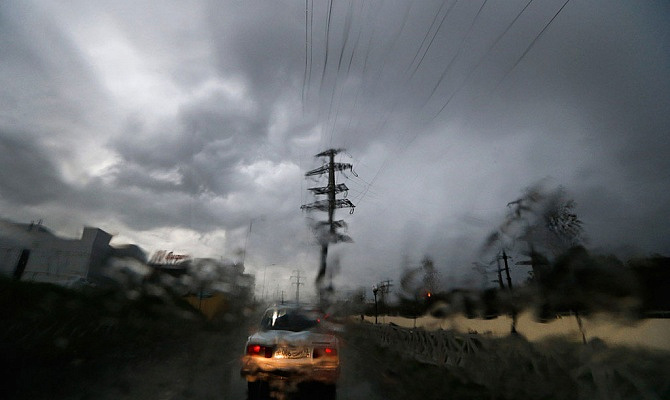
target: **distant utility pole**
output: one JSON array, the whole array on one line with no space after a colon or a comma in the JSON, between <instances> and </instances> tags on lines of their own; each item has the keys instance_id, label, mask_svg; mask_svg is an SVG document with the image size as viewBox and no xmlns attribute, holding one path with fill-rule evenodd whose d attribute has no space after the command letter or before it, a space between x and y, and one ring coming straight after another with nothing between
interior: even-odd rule
<instances>
[{"instance_id":1,"label":"distant utility pole","mask_svg":"<svg viewBox=\"0 0 670 400\"><path fill-rule=\"evenodd\" d=\"M299 294L300 285L305 285L303 284L305 283L301 282L301 278L305 278L300 276L300 270L295 270L297 271L293 271L297 274L290 277L292 284L296 285L296 304L300 305ZM283 291L282 293L282 304L283 302Z\"/></svg>"},{"instance_id":2,"label":"distant utility pole","mask_svg":"<svg viewBox=\"0 0 670 400\"><path fill-rule=\"evenodd\" d=\"M392 280L386 280L380 282L376 285L375 285L373 290L373 294L375 294L375 313L377 316L377 301L376 292L379 292L381 299L381 304L385 306L386 297L390 291L390 287L393 286Z\"/></svg>"},{"instance_id":3,"label":"distant utility pole","mask_svg":"<svg viewBox=\"0 0 670 400\"><path fill-rule=\"evenodd\" d=\"M386 280L379 283L378 286L381 292L382 302L383 304L385 301L386 295L388 295L390 291L390 287L393 287L392 280Z\"/></svg>"},{"instance_id":4,"label":"distant utility pole","mask_svg":"<svg viewBox=\"0 0 670 400\"><path fill-rule=\"evenodd\" d=\"M372 289L374 297L375 311L375 324L379 323L378 322L378 307L377 296L379 289L380 288L376 285L373 285Z\"/></svg>"},{"instance_id":5,"label":"distant utility pole","mask_svg":"<svg viewBox=\"0 0 670 400\"><path fill-rule=\"evenodd\" d=\"M509 269L508 260L512 257L508 257L504 249L503 248L502 254L502 258L504 261L506 276L507 281L508 283L508 287L510 290L513 289L512 282Z\"/></svg>"},{"instance_id":6,"label":"distant utility pole","mask_svg":"<svg viewBox=\"0 0 670 400\"><path fill-rule=\"evenodd\" d=\"M513 287L510 273L509 268L508 260L513 259L507 255L505 250L503 249L501 254L496 255L495 259L497 266L497 273L498 279L492 282L498 282L501 289L505 289L505 286L503 280L502 274L503 268L501 267L500 260L504 260L504 270L506 274L507 288L511 290Z\"/></svg>"},{"instance_id":7,"label":"distant utility pole","mask_svg":"<svg viewBox=\"0 0 670 400\"><path fill-rule=\"evenodd\" d=\"M500 289L505 289L502 276L502 269L500 263L500 257L496 256L497 270L497 274L498 278L493 282L498 282Z\"/></svg>"},{"instance_id":8,"label":"distant utility pole","mask_svg":"<svg viewBox=\"0 0 670 400\"><path fill-rule=\"evenodd\" d=\"M334 221L334 215L335 209L347 207L351 209L349 213L353 213L355 206L351 201L345 198L335 198L338 193L346 193L349 189L344 183L336 184L335 173L337 171L342 172L346 170L352 170L353 166L347 163L336 163L334 159L336 154L344 149L330 149L316 155L315 157L327 157L327 162L321 166L306 173L306 177L328 174L328 184L324 187L315 187L307 189L318 195L323 195L327 196L325 200L321 200L308 204L302 205L300 209L307 210L315 210L324 211L328 213L328 221L319 221L318 232L319 240L321 247L321 252L320 265L316 280L317 285L321 283L326 273L326 268L329 243L346 242L351 242L353 241L349 236L338 233L336 228L346 227L346 223L342 220Z\"/></svg>"}]
</instances>

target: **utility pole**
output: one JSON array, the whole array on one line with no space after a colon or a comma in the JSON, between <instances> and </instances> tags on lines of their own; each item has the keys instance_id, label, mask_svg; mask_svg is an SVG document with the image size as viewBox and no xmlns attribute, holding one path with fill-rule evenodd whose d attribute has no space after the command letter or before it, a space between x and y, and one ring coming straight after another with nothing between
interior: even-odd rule
<instances>
[{"instance_id":1,"label":"utility pole","mask_svg":"<svg viewBox=\"0 0 670 400\"><path fill-rule=\"evenodd\" d=\"M390 287L394 285L390 283L393 281L391 280L380 281L376 286L377 288L380 293L381 301L382 305L386 305L385 304L386 297L390 291ZM375 301L376 299L376 294L375 296Z\"/></svg>"},{"instance_id":2,"label":"utility pole","mask_svg":"<svg viewBox=\"0 0 670 400\"><path fill-rule=\"evenodd\" d=\"M321 247L320 265L316 280L317 285L319 287L326 273L328 249L329 243L346 242L351 242L353 241L349 236L338 233L336 228L346 227L346 223L341 220L335 222L334 217L335 209L349 207L352 214L355 206L349 199L335 197L339 193L345 193L345 198L348 187L344 183L336 184L335 173L347 170L353 170L353 165L346 163L335 163L334 157L343 149L330 149L316 155L315 157L327 157L327 162L321 166L306 173L306 177L328 174L328 184L324 187L314 187L308 189L315 195L323 195L327 196L325 200L321 200L308 204L302 205L300 209L307 210L314 210L323 211L328 213L328 220L319 222L317 227L319 240Z\"/></svg>"},{"instance_id":3,"label":"utility pole","mask_svg":"<svg viewBox=\"0 0 670 400\"><path fill-rule=\"evenodd\" d=\"M374 297L375 311L375 324L379 323L378 322L378 307L377 296L379 289L380 288L376 285L373 285L372 289Z\"/></svg>"},{"instance_id":4,"label":"utility pole","mask_svg":"<svg viewBox=\"0 0 670 400\"><path fill-rule=\"evenodd\" d=\"M506 276L507 281L508 283L508 287L510 290L513 289L512 282L509 270L508 261L506 261L512 257L508 257L504 249L503 248L502 254L502 258L504 261Z\"/></svg>"},{"instance_id":5,"label":"utility pole","mask_svg":"<svg viewBox=\"0 0 670 400\"><path fill-rule=\"evenodd\" d=\"M502 275L502 269L500 263L500 259L497 255L496 257L497 269L497 275L498 277L497 281L500 287L500 289L504 289L504 285Z\"/></svg>"},{"instance_id":6,"label":"utility pole","mask_svg":"<svg viewBox=\"0 0 670 400\"><path fill-rule=\"evenodd\" d=\"M292 275L290 278L292 280L292 284L296 285L296 304L298 305L300 304L299 297L299 291L300 285L305 285L303 284L305 283L301 282L301 278L305 278L300 276L300 270L295 270L296 275Z\"/></svg>"},{"instance_id":7,"label":"utility pole","mask_svg":"<svg viewBox=\"0 0 670 400\"><path fill-rule=\"evenodd\" d=\"M507 255L504 249L502 251L502 255L498 254L496 255L495 259L497 266L497 273L498 279L492 282L498 282L500 289L505 289L505 286L503 280L502 274L503 268L501 267L500 260L504 260L504 270L506 274L507 288L511 290L513 287L510 273L509 268L508 260L513 258Z\"/></svg>"},{"instance_id":8,"label":"utility pole","mask_svg":"<svg viewBox=\"0 0 670 400\"><path fill-rule=\"evenodd\" d=\"M500 264L500 259L504 260L504 268L505 268L507 284L510 291L513 289L511 277L509 270L508 259L512 259L506 253L505 249L502 250L502 255L497 256L496 258L498 265L498 271L499 279L502 289L502 278ZM518 334L516 327L518 320L518 312L516 307L512 307L511 313L512 315L512 322L511 329L510 333L514 335Z\"/></svg>"}]
</instances>

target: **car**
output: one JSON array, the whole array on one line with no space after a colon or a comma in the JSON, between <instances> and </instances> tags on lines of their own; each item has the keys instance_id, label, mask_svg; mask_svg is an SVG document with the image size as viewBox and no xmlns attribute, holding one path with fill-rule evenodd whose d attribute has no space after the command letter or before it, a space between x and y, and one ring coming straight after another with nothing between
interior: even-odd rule
<instances>
[{"instance_id":1,"label":"car","mask_svg":"<svg viewBox=\"0 0 670 400\"><path fill-rule=\"evenodd\" d=\"M321 384L330 391L334 392L340 372L339 342L336 336L323 326L319 313L303 307L286 305L268 307L261 320L259 331L248 337L242 359L241 375L247 380L250 397L260 391L270 383L279 383L294 385L305 383Z\"/></svg>"}]
</instances>

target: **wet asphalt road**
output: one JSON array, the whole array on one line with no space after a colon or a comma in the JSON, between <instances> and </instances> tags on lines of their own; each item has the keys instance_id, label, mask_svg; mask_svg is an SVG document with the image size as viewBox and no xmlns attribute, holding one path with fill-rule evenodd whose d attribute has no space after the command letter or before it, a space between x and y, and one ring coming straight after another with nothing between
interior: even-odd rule
<instances>
[{"instance_id":1,"label":"wet asphalt road","mask_svg":"<svg viewBox=\"0 0 670 400\"><path fill-rule=\"evenodd\" d=\"M62 398L82 400L154 399L161 400L194 399L247 400L247 383L240 375L240 360L247 337L256 327L252 322L232 324L229 329L197 332L188 342L170 343L161 354L139 360L128 360L115 367L110 368L93 380L83 380L74 393ZM351 334L347 329L338 334L340 338L341 374L335 396L339 400L352 399L381 400L447 398L436 393L424 379L424 366L419 367L420 376L406 377L409 364L388 354L361 335ZM311 387L296 393L289 391L275 391L270 394L270 398L283 400L328 399L320 387ZM430 378L430 382L440 385L439 379ZM43 398L54 398L47 395Z\"/></svg>"}]
</instances>

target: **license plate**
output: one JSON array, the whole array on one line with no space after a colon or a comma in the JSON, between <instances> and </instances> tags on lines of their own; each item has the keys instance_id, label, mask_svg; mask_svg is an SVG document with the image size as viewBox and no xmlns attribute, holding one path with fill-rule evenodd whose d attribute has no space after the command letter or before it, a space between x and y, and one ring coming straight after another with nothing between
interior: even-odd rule
<instances>
[{"instance_id":1,"label":"license plate","mask_svg":"<svg viewBox=\"0 0 670 400\"><path fill-rule=\"evenodd\" d=\"M304 358L309 358L310 353L308 348L296 347L288 347L286 348L281 348L277 350L277 354L282 357L291 359Z\"/></svg>"}]
</instances>

